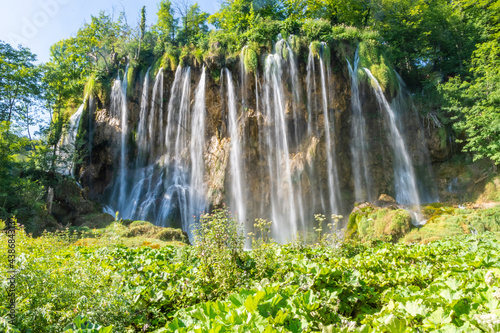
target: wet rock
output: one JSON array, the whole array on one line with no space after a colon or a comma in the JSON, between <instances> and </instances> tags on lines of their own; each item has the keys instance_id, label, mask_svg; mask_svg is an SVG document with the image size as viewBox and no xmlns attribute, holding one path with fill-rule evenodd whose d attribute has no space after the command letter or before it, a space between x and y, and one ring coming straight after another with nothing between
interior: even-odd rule
<instances>
[{"instance_id":1,"label":"wet rock","mask_svg":"<svg viewBox=\"0 0 500 333\"><path fill-rule=\"evenodd\" d=\"M381 194L375 204L379 207L393 207L393 209L397 209L399 204L397 202L394 198L386 194Z\"/></svg>"}]
</instances>

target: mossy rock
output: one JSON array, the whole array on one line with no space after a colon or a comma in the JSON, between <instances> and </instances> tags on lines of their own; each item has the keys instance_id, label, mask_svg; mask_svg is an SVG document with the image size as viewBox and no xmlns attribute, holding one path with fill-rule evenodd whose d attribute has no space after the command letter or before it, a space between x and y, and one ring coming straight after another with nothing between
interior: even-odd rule
<instances>
[{"instance_id":1,"label":"mossy rock","mask_svg":"<svg viewBox=\"0 0 500 333\"><path fill-rule=\"evenodd\" d=\"M359 224L363 218L364 218L376 208L373 204L369 203L363 203L355 206L355 207L349 216L348 222L345 233L345 239L353 239L357 237Z\"/></svg>"},{"instance_id":2,"label":"mossy rock","mask_svg":"<svg viewBox=\"0 0 500 333\"><path fill-rule=\"evenodd\" d=\"M96 213L98 214L93 214L78 216L75 219L75 226L82 228L85 227L92 229L98 229L107 227L110 224L115 221L114 217L106 213Z\"/></svg>"},{"instance_id":3,"label":"mossy rock","mask_svg":"<svg viewBox=\"0 0 500 333\"><path fill-rule=\"evenodd\" d=\"M189 244L189 240L187 234L183 230L174 228L163 228L161 231L156 234L156 238L157 238L163 241L181 241L181 242Z\"/></svg>"},{"instance_id":4,"label":"mossy rock","mask_svg":"<svg viewBox=\"0 0 500 333\"><path fill-rule=\"evenodd\" d=\"M407 233L411 230L411 214L407 211L403 209L381 208L376 207L369 203L365 203L354 208L353 212L350 214L345 236L346 239L358 239L362 241L373 240L379 240L396 242Z\"/></svg>"},{"instance_id":5,"label":"mossy rock","mask_svg":"<svg viewBox=\"0 0 500 333\"><path fill-rule=\"evenodd\" d=\"M493 201L494 202L500 202L500 176L495 176L497 177L491 177L489 181L487 183L484 188L484 190L480 195L478 199L478 201L483 202Z\"/></svg>"},{"instance_id":6,"label":"mossy rock","mask_svg":"<svg viewBox=\"0 0 500 333\"><path fill-rule=\"evenodd\" d=\"M154 227L154 226L151 222L138 220L137 221L133 221L129 223L128 224L129 227L134 227L147 225L148 226ZM130 221L132 220L127 220Z\"/></svg>"},{"instance_id":7,"label":"mossy rock","mask_svg":"<svg viewBox=\"0 0 500 333\"><path fill-rule=\"evenodd\" d=\"M129 229L124 235L126 237L130 237L147 236L149 237L154 235L158 232L160 227L154 226L152 223L143 221L135 221L130 224Z\"/></svg>"},{"instance_id":8,"label":"mossy rock","mask_svg":"<svg viewBox=\"0 0 500 333\"><path fill-rule=\"evenodd\" d=\"M491 208L471 210L465 209L455 209L435 215L427 221L427 223L421 228L413 230L402 239L406 243L424 243L449 237L454 237L470 233L480 233L486 231L500 233L500 206ZM428 212L429 208L426 207ZM434 206L438 206L436 203Z\"/></svg>"},{"instance_id":9,"label":"mossy rock","mask_svg":"<svg viewBox=\"0 0 500 333\"><path fill-rule=\"evenodd\" d=\"M318 58L320 57L321 47L321 42L317 41L313 41L310 45L310 50L312 54Z\"/></svg>"},{"instance_id":10,"label":"mossy rock","mask_svg":"<svg viewBox=\"0 0 500 333\"><path fill-rule=\"evenodd\" d=\"M427 223L431 222L435 219L444 214L453 214L456 208L440 203L433 203L422 207L421 211L424 216L427 220Z\"/></svg>"}]
</instances>

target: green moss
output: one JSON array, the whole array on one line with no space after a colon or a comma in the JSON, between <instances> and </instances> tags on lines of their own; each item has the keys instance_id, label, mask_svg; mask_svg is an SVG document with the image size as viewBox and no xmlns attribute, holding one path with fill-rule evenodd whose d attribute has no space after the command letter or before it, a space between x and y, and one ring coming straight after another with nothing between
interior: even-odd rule
<instances>
[{"instance_id":1,"label":"green moss","mask_svg":"<svg viewBox=\"0 0 500 333\"><path fill-rule=\"evenodd\" d=\"M130 65L128 69L127 76L127 96L131 96L133 94L134 84L135 79L138 69L139 68L135 65Z\"/></svg>"},{"instance_id":2,"label":"green moss","mask_svg":"<svg viewBox=\"0 0 500 333\"><path fill-rule=\"evenodd\" d=\"M298 54L300 50L300 39L298 36L294 35L290 35L288 39L288 44L289 42L290 47L295 54Z\"/></svg>"},{"instance_id":3,"label":"green moss","mask_svg":"<svg viewBox=\"0 0 500 333\"><path fill-rule=\"evenodd\" d=\"M444 127L440 127L438 131L438 134L440 138L440 149L445 149L447 144L447 139L448 137L446 129Z\"/></svg>"},{"instance_id":4,"label":"green moss","mask_svg":"<svg viewBox=\"0 0 500 333\"><path fill-rule=\"evenodd\" d=\"M330 67L331 57L331 51L329 46L326 43L321 45L324 47L322 48L323 60L324 60L327 67L328 68Z\"/></svg>"},{"instance_id":5,"label":"green moss","mask_svg":"<svg viewBox=\"0 0 500 333\"><path fill-rule=\"evenodd\" d=\"M440 209L444 209L441 214L437 213L431 218L427 222L422 228L413 230L404 237L403 241L407 243L424 243L448 237L455 237L461 235L470 233L474 231L481 232L487 231L496 232L500 232L500 206L487 209L468 210L464 209L451 209L445 206L433 205L436 210ZM424 210L424 214L427 214L431 211L430 205Z\"/></svg>"},{"instance_id":6,"label":"green moss","mask_svg":"<svg viewBox=\"0 0 500 333\"><path fill-rule=\"evenodd\" d=\"M356 208L354 212L349 216L349 220L346 232L346 239L355 239L357 235L361 241L376 240L380 240L397 242L402 237L411 229L411 216L409 212L403 209L378 208L373 206L360 206L360 208Z\"/></svg>"},{"instance_id":7,"label":"green moss","mask_svg":"<svg viewBox=\"0 0 500 333\"><path fill-rule=\"evenodd\" d=\"M163 241L174 241L189 242L187 237L185 233L180 229L172 228L164 228L159 232L157 233L155 238L156 238Z\"/></svg>"},{"instance_id":8,"label":"green moss","mask_svg":"<svg viewBox=\"0 0 500 333\"><path fill-rule=\"evenodd\" d=\"M318 41L313 41L310 45L310 50L313 55L314 56L319 58L320 57L321 47L321 43Z\"/></svg>"},{"instance_id":9,"label":"green moss","mask_svg":"<svg viewBox=\"0 0 500 333\"><path fill-rule=\"evenodd\" d=\"M258 65L258 56L256 52L252 48L248 47L247 47L243 49L243 58L245 71L248 73L254 73L257 71Z\"/></svg>"},{"instance_id":10,"label":"green moss","mask_svg":"<svg viewBox=\"0 0 500 333\"><path fill-rule=\"evenodd\" d=\"M87 97L93 96L97 96L97 90L98 86L96 84L96 79L95 75L91 75L88 80L85 86L84 91L84 96L89 96Z\"/></svg>"},{"instance_id":11,"label":"green moss","mask_svg":"<svg viewBox=\"0 0 500 333\"><path fill-rule=\"evenodd\" d=\"M389 92L393 94L395 93L399 83L395 74L382 51L382 48L378 41L372 40L366 40L359 43L360 69L360 77L368 81L368 77L361 68L368 68L376 79L384 92Z\"/></svg>"},{"instance_id":12,"label":"green moss","mask_svg":"<svg viewBox=\"0 0 500 333\"><path fill-rule=\"evenodd\" d=\"M493 201L500 202L500 176L495 176L497 177L491 177L490 179L485 186L483 193L480 196L480 200L485 201Z\"/></svg>"}]
</instances>

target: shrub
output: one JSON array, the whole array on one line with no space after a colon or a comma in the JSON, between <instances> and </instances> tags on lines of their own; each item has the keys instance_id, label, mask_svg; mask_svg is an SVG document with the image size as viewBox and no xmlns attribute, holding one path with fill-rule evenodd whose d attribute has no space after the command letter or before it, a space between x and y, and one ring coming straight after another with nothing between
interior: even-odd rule
<instances>
[{"instance_id":1,"label":"shrub","mask_svg":"<svg viewBox=\"0 0 500 333\"><path fill-rule=\"evenodd\" d=\"M308 37L309 41L318 40L327 40L331 37L331 33L332 29L330 23L326 20L322 19L316 20L311 19L307 19L304 23L302 27L302 32Z\"/></svg>"},{"instance_id":2,"label":"shrub","mask_svg":"<svg viewBox=\"0 0 500 333\"><path fill-rule=\"evenodd\" d=\"M242 271L238 265L242 255L245 238L242 233L242 227L226 208L217 209L211 214L202 215L195 231L195 250L200 261L199 266L199 270L202 279L210 292L207 296L208 300L218 295L223 294L232 289L240 280Z\"/></svg>"}]
</instances>

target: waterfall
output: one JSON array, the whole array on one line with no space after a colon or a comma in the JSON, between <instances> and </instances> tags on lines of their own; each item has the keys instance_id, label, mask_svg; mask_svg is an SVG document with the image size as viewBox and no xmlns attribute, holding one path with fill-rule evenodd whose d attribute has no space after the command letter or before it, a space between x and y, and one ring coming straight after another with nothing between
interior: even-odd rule
<instances>
[{"instance_id":1,"label":"waterfall","mask_svg":"<svg viewBox=\"0 0 500 333\"><path fill-rule=\"evenodd\" d=\"M59 161L66 161L62 163L58 163L57 170L59 172L66 175L74 175L74 155L76 152L76 141L81 118L84 108L84 103L79 106L79 107L75 113L70 117L67 127L60 140L58 146L56 153L59 157ZM71 162L65 162L69 160Z\"/></svg>"},{"instance_id":2,"label":"waterfall","mask_svg":"<svg viewBox=\"0 0 500 333\"><path fill-rule=\"evenodd\" d=\"M326 74L322 51L319 58L320 67L322 102L325 132L325 147L327 159L327 173L329 196L330 212L334 213L338 213L339 205L337 195L340 191L338 183L338 176L336 163L335 144L331 139L329 114L328 109L328 104L327 87L325 78Z\"/></svg>"},{"instance_id":3,"label":"waterfall","mask_svg":"<svg viewBox=\"0 0 500 333\"><path fill-rule=\"evenodd\" d=\"M172 85L170 98L168 106L167 125L165 132L166 160L171 161L173 158L178 166L182 157L181 154L186 153L185 149L187 149L187 128L189 105L191 69L188 67L183 70L179 65L176 72L174 81Z\"/></svg>"},{"instance_id":4,"label":"waterfall","mask_svg":"<svg viewBox=\"0 0 500 333\"><path fill-rule=\"evenodd\" d=\"M143 88L141 98L139 121L137 128L137 137L138 157L136 163L138 167L143 166L146 162L148 155L150 146L148 140L148 131L147 114L148 102L149 80L149 73L150 69L149 67L144 77ZM157 91L158 81L158 75L157 77L153 95L154 97Z\"/></svg>"},{"instance_id":5,"label":"waterfall","mask_svg":"<svg viewBox=\"0 0 500 333\"><path fill-rule=\"evenodd\" d=\"M126 144L128 132L128 113L126 93L127 91L127 74L129 66L128 63L125 69L123 83L118 76L113 85L111 95L111 113L116 119L120 119L120 148L119 169L117 177L117 186L114 187L113 200L117 202L117 207L122 207L126 205L127 183L127 146Z\"/></svg>"},{"instance_id":6,"label":"waterfall","mask_svg":"<svg viewBox=\"0 0 500 333\"><path fill-rule=\"evenodd\" d=\"M273 224L273 236L279 241L283 242L290 239L298 232L297 209L294 198L294 192L290 162L289 141L286 120L286 116L285 99L283 90L282 65L282 60L281 53L276 52L267 56L265 65L264 82L264 96L263 103L264 115L267 127L264 134L266 143L270 185L271 209L271 213Z\"/></svg>"},{"instance_id":7,"label":"waterfall","mask_svg":"<svg viewBox=\"0 0 500 333\"><path fill-rule=\"evenodd\" d=\"M368 144L366 136L367 133L365 119L362 111L359 92L358 72L359 58L359 47L356 51L353 66L347 60L349 72L351 80L351 100L352 108L351 131L351 142L350 147L352 158L351 164L353 172L355 195L356 202L370 201L374 201L370 172L368 164L368 157L367 148Z\"/></svg>"},{"instance_id":8,"label":"waterfall","mask_svg":"<svg viewBox=\"0 0 500 333\"><path fill-rule=\"evenodd\" d=\"M231 189L231 203L236 209L238 221L245 226L246 222L246 197L243 188L243 175L242 156L241 152L239 126L238 121L236 99L231 72L227 68L225 69L226 75L228 114L228 130L229 132L231 145L230 150L230 163Z\"/></svg>"},{"instance_id":9,"label":"waterfall","mask_svg":"<svg viewBox=\"0 0 500 333\"><path fill-rule=\"evenodd\" d=\"M288 40L278 37L271 54L266 55L264 65L253 77L245 72L243 60L246 49L241 50L240 63L222 70L218 78L206 68L177 67L174 72L161 68L154 75L149 68L141 82L142 95L134 97L133 103L141 103L127 111L126 99L127 80L119 77L113 85L109 115L101 126L109 126L88 140L100 140L111 129L117 132L113 139L117 143L113 182L103 194L106 204L123 218L150 221L156 225L182 228L192 239L191 226L198 221L199 214L226 202L247 231L253 231L253 218L264 218L272 221L272 237L283 244L298 234L305 237L314 223L314 214L346 214L354 201L374 201L376 195L388 191L387 187L394 186L394 190L388 190L400 203L418 208L425 192L422 180L424 148L415 146L421 134L407 104L410 100L401 80L398 93L390 104L369 71L364 69L373 82L374 93L369 92L374 104L365 106L359 76L364 75L357 50L353 61L347 60L350 78L337 99L335 94L343 84L342 75L334 72L326 43L310 44L307 62L300 66ZM95 142L94 155L102 148ZM384 161L377 158L392 155ZM221 181L212 181L216 174ZM381 145L390 140L388 148ZM351 110L341 110L346 104ZM93 130L89 124L89 136Z\"/></svg>"},{"instance_id":10,"label":"waterfall","mask_svg":"<svg viewBox=\"0 0 500 333\"><path fill-rule=\"evenodd\" d=\"M183 69L179 66L177 69L171 92L168 108L167 123L165 133L165 141L166 153L163 159L163 164L166 168L165 179L163 179L163 196L159 207L158 217L160 225L165 226L168 220L179 220L182 228L191 237L191 231L192 217L189 212L189 198L190 188L188 170L189 147L188 142L188 130L190 95L190 87L191 69L188 67Z\"/></svg>"},{"instance_id":11,"label":"waterfall","mask_svg":"<svg viewBox=\"0 0 500 333\"><path fill-rule=\"evenodd\" d=\"M94 98L93 95L89 95L88 110L88 143L89 159L88 164L91 165L92 163L92 143L94 127L93 125L94 121L94 116L96 109L96 103Z\"/></svg>"},{"instance_id":12,"label":"waterfall","mask_svg":"<svg viewBox=\"0 0 500 333\"><path fill-rule=\"evenodd\" d=\"M395 113L403 116L397 117L398 125L402 129L404 124L416 124L417 130L411 133L412 137L408 139L408 131L403 131L403 134L407 134L406 138L406 142L413 142L408 140L414 140L425 143L424 129L412 100L411 94L407 91L405 83L398 73L395 70L394 73L398 80L398 92L396 97L391 102L391 107L397 112ZM420 162L419 166L420 172L416 174L417 186L421 202L435 202L439 201L438 193L429 156L428 146L424 144L418 147L420 152ZM412 110L414 112L408 112L408 110Z\"/></svg>"},{"instance_id":13,"label":"waterfall","mask_svg":"<svg viewBox=\"0 0 500 333\"><path fill-rule=\"evenodd\" d=\"M199 216L206 207L204 196L205 196L205 188L204 177L205 171L204 160L205 138L205 67L203 67L202 72L198 86L195 92L195 100L192 112L191 137L190 147L191 163L191 173L190 186L191 186L189 203L190 205L189 216Z\"/></svg>"},{"instance_id":14,"label":"waterfall","mask_svg":"<svg viewBox=\"0 0 500 333\"><path fill-rule=\"evenodd\" d=\"M411 159L409 155L407 147L398 125L397 117L393 109L386 99L378 82L368 68L363 68L372 81L377 101L381 109L385 111L387 115L387 127L389 127L389 140L394 151L394 182L396 197L396 201L403 204L411 206L411 209L418 210L420 206L420 199L418 193L415 174Z\"/></svg>"},{"instance_id":15,"label":"waterfall","mask_svg":"<svg viewBox=\"0 0 500 333\"><path fill-rule=\"evenodd\" d=\"M156 76L153 88L152 95L148 124L148 150L151 162L160 154L164 153L163 130L163 87L164 81L163 68L160 68ZM147 106L143 107L146 109Z\"/></svg>"},{"instance_id":16,"label":"waterfall","mask_svg":"<svg viewBox=\"0 0 500 333\"><path fill-rule=\"evenodd\" d=\"M307 90L307 100L308 122L308 128L307 130L309 138L313 133L313 113L317 107L317 103L316 99L313 95L316 90L315 71L314 56L310 46L309 51L307 69L307 76L306 80Z\"/></svg>"}]
</instances>

